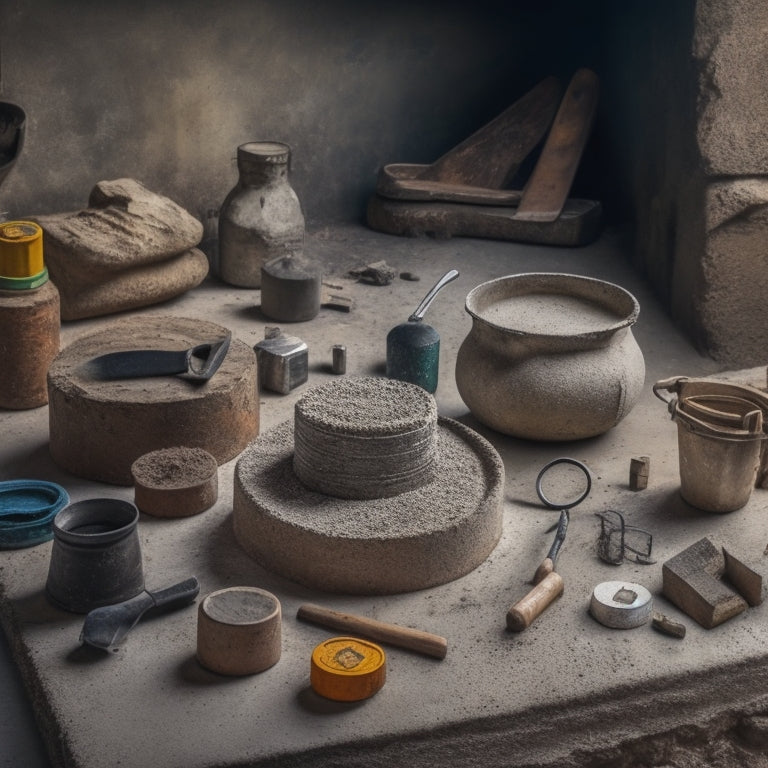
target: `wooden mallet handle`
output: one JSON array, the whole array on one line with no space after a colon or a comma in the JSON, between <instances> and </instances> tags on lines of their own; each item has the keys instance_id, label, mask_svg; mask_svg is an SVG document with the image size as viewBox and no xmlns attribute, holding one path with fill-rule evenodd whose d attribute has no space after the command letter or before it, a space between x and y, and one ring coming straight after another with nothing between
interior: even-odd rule
<instances>
[{"instance_id":1,"label":"wooden mallet handle","mask_svg":"<svg viewBox=\"0 0 768 768\"><path fill-rule=\"evenodd\" d=\"M563 593L564 585L562 577L556 571L551 571L540 581L534 587L529 593L509 609L506 619L508 630L519 632L525 629L559 596Z\"/></svg>"},{"instance_id":2,"label":"wooden mallet handle","mask_svg":"<svg viewBox=\"0 0 768 768\"><path fill-rule=\"evenodd\" d=\"M311 604L302 604L297 611L297 618L336 630L361 635L375 641L400 647L441 659L445 658L447 651L447 640L442 637L422 631L382 622L372 619L336 611Z\"/></svg>"}]
</instances>

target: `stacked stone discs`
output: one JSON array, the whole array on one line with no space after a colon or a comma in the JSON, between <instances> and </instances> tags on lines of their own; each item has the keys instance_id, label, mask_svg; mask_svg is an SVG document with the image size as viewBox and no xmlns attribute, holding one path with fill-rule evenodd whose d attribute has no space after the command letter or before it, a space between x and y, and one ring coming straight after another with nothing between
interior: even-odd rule
<instances>
[{"instance_id":1,"label":"stacked stone discs","mask_svg":"<svg viewBox=\"0 0 768 768\"><path fill-rule=\"evenodd\" d=\"M501 536L504 489L504 465L498 453L484 438L461 423L437 415L433 396L414 384L381 378L342 378L306 393L295 407L295 417L272 428L250 444L238 459L234 477L233 506L234 533L239 543L262 567L309 587L352 594L390 594L417 590L445 583L468 573L485 560Z\"/></svg>"},{"instance_id":2,"label":"stacked stone discs","mask_svg":"<svg viewBox=\"0 0 768 768\"><path fill-rule=\"evenodd\" d=\"M436 475L437 429L437 408L433 397L423 389L398 380L366 378L350 378L311 390L295 406L293 469L300 481L309 489L345 499L370 499L390 497L418 488L432 481Z\"/></svg>"}]
</instances>

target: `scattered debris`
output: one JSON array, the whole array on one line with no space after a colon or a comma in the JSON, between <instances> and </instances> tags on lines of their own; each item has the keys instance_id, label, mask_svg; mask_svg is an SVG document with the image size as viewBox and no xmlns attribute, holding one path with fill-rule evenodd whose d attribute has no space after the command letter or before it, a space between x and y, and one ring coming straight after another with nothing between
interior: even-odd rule
<instances>
[{"instance_id":1,"label":"scattered debris","mask_svg":"<svg viewBox=\"0 0 768 768\"><path fill-rule=\"evenodd\" d=\"M350 270L348 274L364 282L380 286L389 285L396 277L396 271L382 260L381 261L369 264L364 267Z\"/></svg>"},{"instance_id":2,"label":"scattered debris","mask_svg":"<svg viewBox=\"0 0 768 768\"><path fill-rule=\"evenodd\" d=\"M686 634L686 628L684 624L675 621L664 614L654 611L652 614L652 627L662 633L666 635L680 639L684 638Z\"/></svg>"},{"instance_id":3,"label":"scattered debris","mask_svg":"<svg viewBox=\"0 0 768 768\"><path fill-rule=\"evenodd\" d=\"M408 271L404 272L401 272L399 276L401 280L412 281L420 281L421 278L418 274Z\"/></svg>"}]
</instances>

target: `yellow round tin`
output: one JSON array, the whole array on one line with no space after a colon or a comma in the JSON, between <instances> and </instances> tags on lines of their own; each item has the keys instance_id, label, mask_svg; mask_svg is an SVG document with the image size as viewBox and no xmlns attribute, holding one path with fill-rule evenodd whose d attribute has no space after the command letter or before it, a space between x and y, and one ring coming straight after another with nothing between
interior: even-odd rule
<instances>
[{"instance_id":1,"label":"yellow round tin","mask_svg":"<svg viewBox=\"0 0 768 768\"><path fill-rule=\"evenodd\" d=\"M315 647L312 654L310 681L313 690L320 695L336 701L357 701L371 697L383 687L386 677L386 657L382 648L375 644L365 640L348 637L337 637L327 640Z\"/></svg>"}]
</instances>

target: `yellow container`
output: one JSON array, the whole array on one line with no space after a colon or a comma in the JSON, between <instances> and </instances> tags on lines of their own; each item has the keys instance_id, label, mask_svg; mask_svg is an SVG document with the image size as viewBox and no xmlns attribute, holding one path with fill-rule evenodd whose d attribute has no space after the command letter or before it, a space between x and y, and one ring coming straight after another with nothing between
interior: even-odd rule
<instances>
[{"instance_id":1,"label":"yellow container","mask_svg":"<svg viewBox=\"0 0 768 768\"><path fill-rule=\"evenodd\" d=\"M386 677L386 658L383 649L377 645L368 641L347 637L336 637L319 644L312 652L310 682L315 692L327 698L338 701L357 701L371 697L383 687Z\"/></svg>"},{"instance_id":2,"label":"yellow container","mask_svg":"<svg viewBox=\"0 0 768 768\"><path fill-rule=\"evenodd\" d=\"M44 272L43 243L42 230L37 224L27 221L10 221L0 223L0 277L11 278L30 278L40 275Z\"/></svg>"}]
</instances>

